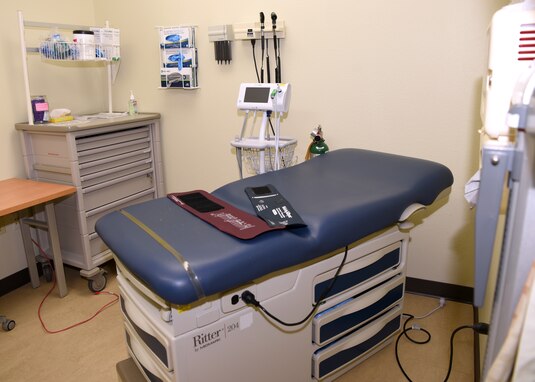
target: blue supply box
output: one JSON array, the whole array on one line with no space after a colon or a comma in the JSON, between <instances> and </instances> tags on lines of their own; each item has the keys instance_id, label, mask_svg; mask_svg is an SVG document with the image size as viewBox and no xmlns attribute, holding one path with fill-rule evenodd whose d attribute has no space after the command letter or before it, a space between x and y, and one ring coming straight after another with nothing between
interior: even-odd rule
<instances>
[{"instance_id":1,"label":"blue supply box","mask_svg":"<svg viewBox=\"0 0 535 382\"><path fill-rule=\"evenodd\" d=\"M162 49L183 48L191 48L195 47L195 27L163 27L159 29L160 37L160 46Z\"/></svg>"}]
</instances>

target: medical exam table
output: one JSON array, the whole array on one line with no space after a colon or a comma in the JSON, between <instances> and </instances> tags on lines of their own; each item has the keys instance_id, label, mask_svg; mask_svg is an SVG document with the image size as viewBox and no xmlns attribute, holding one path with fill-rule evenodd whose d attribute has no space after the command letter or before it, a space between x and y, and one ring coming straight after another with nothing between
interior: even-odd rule
<instances>
[{"instance_id":1,"label":"medical exam table","mask_svg":"<svg viewBox=\"0 0 535 382\"><path fill-rule=\"evenodd\" d=\"M255 216L254 209L244 190L248 187L274 186L294 208L305 222L306 227L269 231L250 240L242 240L222 232L191 214L166 197L127 207L123 210L110 213L96 223L97 232L113 252L116 260L128 351L146 379L152 381L325 381L334 379L388 344L400 328L409 237L408 228L400 223L422 206L431 204L446 192L453 183L453 176L445 166L429 161L358 149L344 149L334 151L289 168L236 181L214 191L212 195ZM299 325L285 326L275 321L257 308L247 305L241 297L246 290L273 315L286 322L298 322L311 311L328 287L329 292L309 319Z\"/></svg>"}]
</instances>

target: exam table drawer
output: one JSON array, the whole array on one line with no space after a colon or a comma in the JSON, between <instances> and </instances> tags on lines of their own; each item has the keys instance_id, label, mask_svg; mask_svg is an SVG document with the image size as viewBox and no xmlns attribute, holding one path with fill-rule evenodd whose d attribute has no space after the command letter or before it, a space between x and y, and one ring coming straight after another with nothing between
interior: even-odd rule
<instances>
[{"instance_id":1,"label":"exam table drawer","mask_svg":"<svg viewBox=\"0 0 535 382\"><path fill-rule=\"evenodd\" d=\"M322 379L347 365L365 357L367 353L376 350L378 345L385 341L400 329L401 323L401 306L396 306L361 329L339 340L316 351L312 357L312 369L313 377L317 379Z\"/></svg>"},{"instance_id":2,"label":"exam table drawer","mask_svg":"<svg viewBox=\"0 0 535 382\"><path fill-rule=\"evenodd\" d=\"M154 320L152 320L146 315L147 309L140 305L138 300L122 285L119 286L121 294L120 298L121 308L125 321L136 333L142 345L151 355L159 366L170 372L174 369L172 356L169 351L172 346L168 336L159 328L154 324ZM148 303L145 299L143 303Z\"/></svg>"},{"instance_id":3,"label":"exam table drawer","mask_svg":"<svg viewBox=\"0 0 535 382\"><path fill-rule=\"evenodd\" d=\"M313 341L320 346L339 338L358 327L363 325L392 307L393 305L401 303L403 298L405 277L400 275L393 278L374 287L370 290L342 302L316 315L313 320Z\"/></svg>"},{"instance_id":4,"label":"exam table drawer","mask_svg":"<svg viewBox=\"0 0 535 382\"><path fill-rule=\"evenodd\" d=\"M344 265L338 277L331 290L325 298L329 298L356 287L389 270L397 267L401 264L402 258L401 243L399 242L388 246ZM320 297L329 286L336 273L336 268L316 277L314 281L313 294L314 292L314 301L317 302Z\"/></svg>"},{"instance_id":5,"label":"exam table drawer","mask_svg":"<svg viewBox=\"0 0 535 382\"><path fill-rule=\"evenodd\" d=\"M157 382L162 381L169 382L174 381L174 373L166 371L159 363L157 359L149 352L133 327L128 322L124 322L127 347L130 354L140 369L144 372L146 377L151 381Z\"/></svg>"}]
</instances>

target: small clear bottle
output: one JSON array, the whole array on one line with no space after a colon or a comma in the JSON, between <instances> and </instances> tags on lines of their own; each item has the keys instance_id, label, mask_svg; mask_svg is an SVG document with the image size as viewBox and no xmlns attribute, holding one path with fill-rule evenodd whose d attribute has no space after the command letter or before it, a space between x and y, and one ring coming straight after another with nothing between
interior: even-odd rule
<instances>
[{"instance_id":1,"label":"small clear bottle","mask_svg":"<svg viewBox=\"0 0 535 382\"><path fill-rule=\"evenodd\" d=\"M138 114L138 110L137 101L134 96L132 89L131 92L130 98L128 104L128 114L130 115L134 115Z\"/></svg>"}]
</instances>

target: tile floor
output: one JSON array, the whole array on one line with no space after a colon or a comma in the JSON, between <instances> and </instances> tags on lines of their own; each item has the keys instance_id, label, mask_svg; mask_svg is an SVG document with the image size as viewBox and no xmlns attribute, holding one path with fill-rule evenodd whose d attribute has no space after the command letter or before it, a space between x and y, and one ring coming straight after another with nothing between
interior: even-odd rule
<instances>
[{"instance_id":1,"label":"tile floor","mask_svg":"<svg viewBox=\"0 0 535 382\"><path fill-rule=\"evenodd\" d=\"M39 304L51 285L42 280L41 288L34 289L28 284L0 297L0 312L15 320L17 324L12 332L0 331L0 381L20 382L27 381L53 382L76 381L90 382L117 381L115 366L117 362L126 359L127 355L119 306L115 304L87 323L68 331L56 334L46 334L40 325L37 315ZM399 345L401 362L411 379L416 382L423 381L427 382L442 381L447 373L450 333L458 326L472 323L472 306L448 301L446 306L427 318L418 321L419 325L432 333L432 339L427 345L415 345L402 338ZM42 307L42 316L50 329L59 329L89 317L101 306L113 298L105 295L92 295L87 288L87 282L79 277L77 270L67 267L66 272L69 294L60 300L55 289ZM396 363L393 342L384 349L339 378L337 382L364 381L406 381ZM474 380L473 361L473 334L471 330L463 330L456 335L454 360L450 381L461 382ZM418 316L426 313L438 305L438 299L407 294L404 311ZM109 264L106 268L109 272L107 291L118 293L113 265Z\"/></svg>"}]
</instances>

